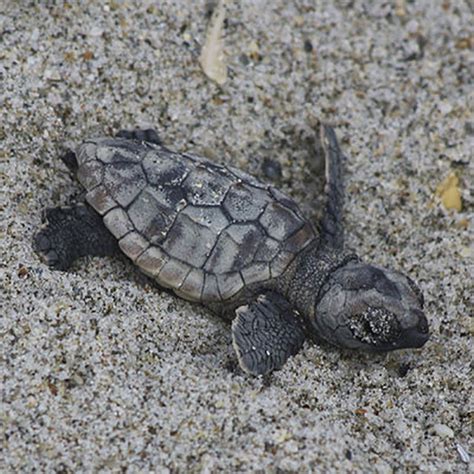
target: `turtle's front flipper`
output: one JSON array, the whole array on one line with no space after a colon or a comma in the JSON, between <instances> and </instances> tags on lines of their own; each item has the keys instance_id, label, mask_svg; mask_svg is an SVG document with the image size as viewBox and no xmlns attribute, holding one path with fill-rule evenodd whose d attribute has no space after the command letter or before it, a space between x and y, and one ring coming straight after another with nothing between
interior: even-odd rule
<instances>
[{"instance_id":1,"label":"turtle's front flipper","mask_svg":"<svg viewBox=\"0 0 474 474\"><path fill-rule=\"evenodd\" d=\"M305 336L304 324L299 315L284 298L277 294L272 293L261 295L254 301L248 305L242 306L236 309L236 317L233 322L232 327L233 344L237 354L239 362L243 370L253 375L262 375L282 367L288 358L298 352L304 342Z\"/></svg>"},{"instance_id":2,"label":"turtle's front flipper","mask_svg":"<svg viewBox=\"0 0 474 474\"><path fill-rule=\"evenodd\" d=\"M87 205L82 204L72 207L63 207L48 209L44 212L47 223L34 237L34 249L43 256L49 266L59 270L67 270L76 258L87 256L100 256L113 255L119 252L116 240L103 224L102 217Z\"/></svg>"},{"instance_id":3,"label":"turtle's front flipper","mask_svg":"<svg viewBox=\"0 0 474 474\"><path fill-rule=\"evenodd\" d=\"M328 246L339 249L343 248L344 242L343 214L344 189L342 167L343 155L339 147L335 132L331 126L321 125L321 141L325 153L326 169L326 186L325 190L327 199L325 211L321 224L322 225L321 236L323 243Z\"/></svg>"}]
</instances>

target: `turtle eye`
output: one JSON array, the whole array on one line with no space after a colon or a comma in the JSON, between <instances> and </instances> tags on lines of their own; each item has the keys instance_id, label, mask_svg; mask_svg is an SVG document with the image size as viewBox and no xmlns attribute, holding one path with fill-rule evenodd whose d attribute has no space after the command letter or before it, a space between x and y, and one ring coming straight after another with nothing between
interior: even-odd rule
<instances>
[{"instance_id":1,"label":"turtle eye","mask_svg":"<svg viewBox=\"0 0 474 474\"><path fill-rule=\"evenodd\" d=\"M422 292L418 286L410 277L406 276L407 281L410 288L415 294L418 299L420 303L420 306L423 310L424 306L424 297Z\"/></svg>"}]
</instances>

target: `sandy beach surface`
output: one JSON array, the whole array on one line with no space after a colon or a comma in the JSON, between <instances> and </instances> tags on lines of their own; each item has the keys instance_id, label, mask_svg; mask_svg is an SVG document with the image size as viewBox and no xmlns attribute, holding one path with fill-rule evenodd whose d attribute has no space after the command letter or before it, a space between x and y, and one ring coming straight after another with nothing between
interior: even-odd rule
<instances>
[{"instance_id":1,"label":"sandy beach surface","mask_svg":"<svg viewBox=\"0 0 474 474\"><path fill-rule=\"evenodd\" d=\"M468 0L359 1L285 0L228 1L223 39L228 79L220 86L203 73L199 60L214 2L198 0L75 2L39 2L5 0L0 9L0 472L447 472L473 472L473 290L474 8ZM188 151L239 167L275 184L295 199L308 217L319 219L323 202L324 169L314 146L319 120L333 124L348 160L345 165L348 195L345 218L348 244L365 260L407 271L423 290L432 335L425 347L377 356L309 344L281 370L261 379L247 376L237 369L229 327L199 307L161 291L124 258L91 258L78 261L70 273L51 271L32 250L32 237L41 225L41 210L81 200L81 190L60 161L60 154L89 137L115 133L121 128L156 127L165 144L178 151Z\"/></svg>"}]
</instances>

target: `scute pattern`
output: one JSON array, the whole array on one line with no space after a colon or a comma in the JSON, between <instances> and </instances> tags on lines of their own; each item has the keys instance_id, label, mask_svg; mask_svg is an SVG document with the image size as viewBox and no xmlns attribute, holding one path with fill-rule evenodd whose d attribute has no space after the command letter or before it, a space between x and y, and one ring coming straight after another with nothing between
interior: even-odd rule
<instances>
[{"instance_id":1,"label":"scute pattern","mask_svg":"<svg viewBox=\"0 0 474 474\"><path fill-rule=\"evenodd\" d=\"M97 149L97 159L104 164L132 163L139 163L142 157L138 155L132 151L127 147L122 146L118 149L113 146L104 146Z\"/></svg>"},{"instance_id":2,"label":"scute pattern","mask_svg":"<svg viewBox=\"0 0 474 474\"><path fill-rule=\"evenodd\" d=\"M176 219L166 238L162 244L162 248L171 256L177 259L188 262L198 269L204 264L216 238L215 232L212 228L201 226L197 224L185 213L181 212Z\"/></svg>"},{"instance_id":3,"label":"scute pattern","mask_svg":"<svg viewBox=\"0 0 474 474\"><path fill-rule=\"evenodd\" d=\"M316 235L312 226L302 216L296 204L282 193L235 168L222 166L192 155L174 153L161 146L120 138L88 140L78 151L78 178L87 190L86 199L104 218L104 223L119 241L119 246L144 272L157 280L160 285L173 289L179 296L196 301L218 302L233 297L246 285L265 281L277 277L283 273L299 251L315 239Z\"/></svg>"},{"instance_id":4,"label":"scute pattern","mask_svg":"<svg viewBox=\"0 0 474 474\"><path fill-rule=\"evenodd\" d=\"M165 264L170 258L164 251L154 246L150 246L137 258L136 263L146 274L153 277L157 277Z\"/></svg>"},{"instance_id":5,"label":"scute pattern","mask_svg":"<svg viewBox=\"0 0 474 474\"><path fill-rule=\"evenodd\" d=\"M282 204L274 201L269 204L260 218L260 222L263 226L269 236L282 243L287 238L292 235L300 228L304 225L304 221L297 216L297 215Z\"/></svg>"},{"instance_id":6,"label":"scute pattern","mask_svg":"<svg viewBox=\"0 0 474 474\"><path fill-rule=\"evenodd\" d=\"M117 204L103 184L101 184L94 188L93 188L87 192L86 197L87 202L100 214L103 215L109 211L117 206Z\"/></svg>"},{"instance_id":7,"label":"scute pattern","mask_svg":"<svg viewBox=\"0 0 474 474\"><path fill-rule=\"evenodd\" d=\"M164 205L163 200L156 199L156 194L147 188L133 201L128 210L128 215L136 230L139 232L152 243L156 244L164 240L170 227L171 227L175 213L173 209L168 206Z\"/></svg>"},{"instance_id":8,"label":"scute pattern","mask_svg":"<svg viewBox=\"0 0 474 474\"><path fill-rule=\"evenodd\" d=\"M154 150L147 153L143 161L143 167L147 177L147 179L150 184L164 187L181 185L182 183L189 173L192 165L192 161L180 159L180 155L167 151L158 152Z\"/></svg>"},{"instance_id":9,"label":"scute pattern","mask_svg":"<svg viewBox=\"0 0 474 474\"><path fill-rule=\"evenodd\" d=\"M249 185L242 182L238 182L231 187L224 200L223 205L226 210L232 218L236 221L246 222L257 219L263 212L266 206L272 199L268 192L260 189L253 188Z\"/></svg>"},{"instance_id":10,"label":"scute pattern","mask_svg":"<svg viewBox=\"0 0 474 474\"><path fill-rule=\"evenodd\" d=\"M237 272L244 268L252 263L254 255L262 238L264 237L259 228L252 224L232 224L219 235L217 242L203 268L210 273L216 273Z\"/></svg>"},{"instance_id":11,"label":"scute pattern","mask_svg":"<svg viewBox=\"0 0 474 474\"><path fill-rule=\"evenodd\" d=\"M174 258L170 258L164 265L160 271L158 275L158 280L161 285L168 288L175 289L179 289L192 269L189 265L179 260Z\"/></svg>"},{"instance_id":12,"label":"scute pattern","mask_svg":"<svg viewBox=\"0 0 474 474\"><path fill-rule=\"evenodd\" d=\"M78 169L77 174L79 181L83 184L86 189L91 189L97 186L103 182L104 165L99 161L95 160L83 163Z\"/></svg>"},{"instance_id":13,"label":"scute pattern","mask_svg":"<svg viewBox=\"0 0 474 474\"><path fill-rule=\"evenodd\" d=\"M127 207L137 196L146 185L145 175L140 164L125 162L112 163L106 166L104 174L103 183L113 199L123 207Z\"/></svg>"},{"instance_id":14,"label":"scute pattern","mask_svg":"<svg viewBox=\"0 0 474 474\"><path fill-rule=\"evenodd\" d=\"M124 236L119 242L119 246L125 254L135 262L138 257L149 247L148 241L142 237L139 233L132 231Z\"/></svg>"},{"instance_id":15,"label":"scute pattern","mask_svg":"<svg viewBox=\"0 0 474 474\"><path fill-rule=\"evenodd\" d=\"M106 226L114 236L118 239L120 239L128 233L134 230L133 224L130 220L128 215L123 208L115 207L107 213L104 217L104 222Z\"/></svg>"},{"instance_id":16,"label":"scute pattern","mask_svg":"<svg viewBox=\"0 0 474 474\"><path fill-rule=\"evenodd\" d=\"M243 288L244 284L243 278L239 272L228 272L230 273L217 274L217 282L221 299L225 300L229 299L236 294Z\"/></svg>"},{"instance_id":17,"label":"scute pattern","mask_svg":"<svg viewBox=\"0 0 474 474\"><path fill-rule=\"evenodd\" d=\"M185 298L195 301L200 301L204 282L204 272L199 269L193 268L188 274L183 282L180 287L174 290L176 294L181 295Z\"/></svg>"},{"instance_id":18,"label":"scute pattern","mask_svg":"<svg viewBox=\"0 0 474 474\"><path fill-rule=\"evenodd\" d=\"M230 185L234 182L226 173L222 173L219 169L206 167L202 164L198 164L191 172L183 183L183 187L186 193L188 201L194 205L220 205L229 189Z\"/></svg>"}]
</instances>

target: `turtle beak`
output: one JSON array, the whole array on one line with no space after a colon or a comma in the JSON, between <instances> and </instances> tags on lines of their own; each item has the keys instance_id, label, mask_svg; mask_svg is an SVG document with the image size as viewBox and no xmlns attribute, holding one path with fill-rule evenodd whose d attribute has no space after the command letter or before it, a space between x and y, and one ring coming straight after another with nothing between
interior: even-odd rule
<instances>
[{"instance_id":1,"label":"turtle beak","mask_svg":"<svg viewBox=\"0 0 474 474\"><path fill-rule=\"evenodd\" d=\"M426 343L429 338L429 330L428 323L427 319L425 315L420 309L415 309L411 311L417 317L417 322L416 326L405 329L400 339L403 340L403 348L420 348Z\"/></svg>"},{"instance_id":2,"label":"turtle beak","mask_svg":"<svg viewBox=\"0 0 474 474\"><path fill-rule=\"evenodd\" d=\"M407 328L403 329L396 341L379 346L373 349L376 352L383 352L401 349L420 348L428 341L430 335L429 332L428 322L424 314L421 310L415 309L411 311L416 318L416 324Z\"/></svg>"},{"instance_id":3,"label":"turtle beak","mask_svg":"<svg viewBox=\"0 0 474 474\"><path fill-rule=\"evenodd\" d=\"M401 337L403 340L403 345L399 348L420 348L428 341L429 337L429 332L423 332L416 328L409 328L403 332Z\"/></svg>"}]
</instances>

